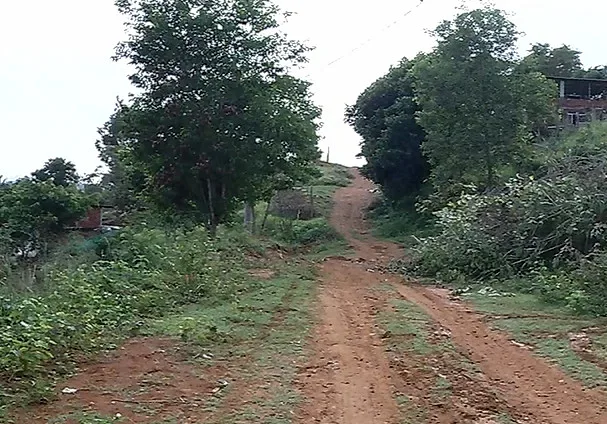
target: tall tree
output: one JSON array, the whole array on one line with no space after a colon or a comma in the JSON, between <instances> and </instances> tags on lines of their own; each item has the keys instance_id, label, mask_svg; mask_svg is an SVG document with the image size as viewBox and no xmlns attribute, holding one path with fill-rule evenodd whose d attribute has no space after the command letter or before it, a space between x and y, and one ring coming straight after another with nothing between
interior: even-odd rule
<instances>
[{"instance_id":1,"label":"tall tree","mask_svg":"<svg viewBox=\"0 0 607 424\"><path fill-rule=\"evenodd\" d=\"M135 209L143 205L144 201L142 194L145 188L146 176L144 172L135 165L129 142L124 135L123 110L124 104L119 102L115 111L109 119L98 131L99 137L96 143L100 158L107 165L107 171L101 175L100 185L102 190L102 196L104 201L121 210Z\"/></svg>"},{"instance_id":2,"label":"tall tree","mask_svg":"<svg viewBox=\"0 0 607 424\"><path fill-rule=\"evenodd\" d=\"M416 195L429 175L429 165L421 150L421 145L427 134L416 121L416 115L420 110L415 98L412 70L415 62L404 59L397 66L392 68L387 74L376 81L359 96L356 103L346 110L346 120L362 138L361 147L361 155L367 160L362 169L363 174L381 186L384 193L389 199L397 200Z\"/></svg>"},{"instance_id":3,"label":"tall tree","mask_svg":"<svg viewBox=\"0 0 607 424\"><path fill-rule=\"evenodd\" d=\"M129 154L132 166L144 174L146 191L156 204L169 211L207 222L211 230L228 217L236 202L258 196L264 189L266 179L278 172L290 173L310 166L318 157L316 123L320 111L311 103L308 83L289 76L289 69L305 61L306 47L285 37L279 30L279 10L268 1L232 0L119 0L115 3L128 20L130 39L118 46L116 58L128 60L136 69L130 81L143 92L119 110L121 152Z\"/></svg>"},{"instance_id":4,"label":"tall tree","mask_svg":"<svg viewBox=\"0 0 607 424\"><path fill-rule=\"evenodd\" d=\"M607 66L598 66L587 69L584 75L584 77L594 79L607 79Z\"/></svg>"},{"instance_id":5,"label":"tall tree","mask_svg":"<svg viewBox=\"0 0 607 424\"><path fill-rule=\"evenodd\" d=\"M433 32L439 43L434 52L419 62L414 68L416 92L422 109L419 115L419 122L428 134L422 146L431 163L433 180L439 189L444 191L455 183L472 183L484 188L491 188L499 184L500 170L517 162L523 142L527 139L534 124L543 113L551 110L554 85L536 73L515 73L517 30L500 9L484 8L462 13L455 20L442 22ZM525 87L525 95L521 95L521 87Z\"/></svg>"},{"instance_id":6,"label":"tall tree","mask_svg":"<svg viewBox=\"0 0 607 424\"><path fill-rule=\"evenodd\" d=\"M55 158L47 161L42 168L32 173L32 177L38 181L44 182L45 181L50 181L57 185L66 187L78 183L79 178L74 164L62 158Z\"/></svg>"},{"instance_id":7,"label":"tall tree","mask_svg":"<svg viewBox=\"0 0 607 424\"><path fill-rule=\"evenodd\" d=\"M522 68L526 70L540 72L546 76L563 77L583 77L584 71L580 56L581 52L574 50L566 45L557 48L553 48L548 44L534 44L531 49L529 55L524 58L521 64Z\"/></svg>"}]
</instances>

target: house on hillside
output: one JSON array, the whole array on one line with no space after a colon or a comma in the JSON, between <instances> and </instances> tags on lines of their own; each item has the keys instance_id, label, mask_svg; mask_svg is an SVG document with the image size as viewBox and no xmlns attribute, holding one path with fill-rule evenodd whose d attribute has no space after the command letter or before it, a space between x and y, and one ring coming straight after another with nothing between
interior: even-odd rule
<instances>
[{"instance_id":1,"label":"house on hillside","mask_svg":"<svg viewBox=\"0 0 607 424\"><path fill-rule=\"evenodd\" d=\"M602 120L607 120L607 79L563 78L565 77L548 77L557 83L559 88L559 97L558 101L559 113L562 127L577 127L593 121Z\"/></svg>"}]
</instances>

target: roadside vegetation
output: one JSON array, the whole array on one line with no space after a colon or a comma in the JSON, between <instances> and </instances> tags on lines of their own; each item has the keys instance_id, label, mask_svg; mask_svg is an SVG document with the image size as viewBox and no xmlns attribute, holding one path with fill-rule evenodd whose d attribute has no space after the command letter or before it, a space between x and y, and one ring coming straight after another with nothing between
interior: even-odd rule
<instances>
[{"instance_id":1,"label":"roadside vegetation","mask_svg":"<svg viewBox=\"0 0 607 424\"><path fill-rule=\"evenodd\" d=\"M49 422L107 423L126 419L111 407L72 404L67 405L62 383L78 377L82 364L101 356L119 357L127 340L171 340L166 350L175 353L175 363L195 366L198 373L245 357L228 383L205 395L203 410L210 422L227 422L212 414L233 396L249 396L240 392L246 384L263 380L268 386L251 396L249 408L230 410L231 422L249 422L251 416L273 416L276 422L287 422L297 397L292 389L296 362L304 353L304 342L311 320L308 308L315 290L314 260L348 247L328 223L334 190L347 185L351 176L345 167L321 163L317 134L319 110L312 102L308 82L292 77L291 71L305 61L308 48L280 32L283 16L271 2L198 1L193 3L153 0L119 1L115 4L125 19L129 36L116 48L116 58L134 64L130 79L138 93L118 102L115 111L100 129L96 146L106 167L91 175L79 175L72 163L61 158L51 159L39 170L17 181L0 181L0 422L22 422L39 412L38 405L59 405ZM131 407L126 413L148 414L144 401L128 394L149 392L148 382L134 381L134 387L109 387L107 395L87 388L101 398L113 396ZM79 227L82 219L103 208L105 226ZM159 417L160 422L179 422L178 413ZM190 399L189 408L201 401Z\"/></svg>"},{"instance_id":2,"label":"roadside vegetation","mask_svg":"<svg viewBox=\"0 0 607 424\"><path fill-rule=\"evenodd\" d=\"M14 273L6 279L0 297L3 344L0 348L3 384L0 393L0 412L7 413L7 407L52 402L57 396L56 384L73 373L82 360L113 349L132 337L168 337L188 346L189 358L201 357L204 352L213 351L215 360L227 360L239 350L239 355L261 362L259 344L287 355L290 348L296 348L300 356L310 320L307 307L314 293L314 264L316 259L344 251L346 244L330 225L325 214L305 221L285 218L270 213L264 231L257 227L253 235L248 232L240 220L219 228L215 237L211 237L205 226L187 227L162 224L162 220L146 213L133 216L135 223L101 236L84 237L74 234L49 247L49 255L31 260L38 268L38 279L26 289L20 290ZM262 369L272 370L277 364L271 361L245 368L244 374L259 375ZM325 173L346 176L340 166L318 165ZM329 191L333 191L349 180L319 181ZM289 390L288 380L284 380L284 390ZM293 263L287 266L280 257Z\"/></svg>"},{"instance_id":3,"label":"roadside vegetation","mask_svg":"<svg viewBox=\"0 0 607 424\"><path fill-rule=\"evenodd\" d=\"M370 212L377 235L406 245L406 259L394 261L392 269L434 284L444 284L488 314L490 323L511 333L514 340L537 354L549 358L589 386L604 386L606 366L604 341L607 312L607 203L606 172L607 122L591 122L579 128L560 128L555 102L558 96L557 85L546 77L607 78L605 67L583 68L579 52L567 46L554 48L545 44L535 44L524 58L516 54L518 31L503 11L491 7L465 11L451 21L442 22L435 30L436 46L431 52L403 60L365 90L346 112L346 119L362 137L362 154L368 161L361 171L380 186L383 196ZM607 99L607 93L601 93L594 100Z\"/></svg>"},{"instance_id":4,"label":"roadside vegetation","mask_svg":"<svg viewBox=\"0 0 607 424\"><path fill-rule=\"evenodd\" d=\"M517 30L502 11L491 7L463 12L452 21L443 22L433 31L438 44L433 51L402 62L368 88L346 112L347 119L363 138L362 151L368 162L362 171L381 186L385 199L372 212L378 233L407 243L412 249L402 271L462 287L475 284L499 286L540 296L547 302L564 306L574 313L607 316L606 263L607 193L604 186L607 139L607 123L595 122L576 130L558 130L555 102L557 95L556 84L545 76L581 77L596 74L599 68L583 69L579 53L565 46L558 48L537 44L524 59L516 56Z\"/></svg>"}]
</instances>

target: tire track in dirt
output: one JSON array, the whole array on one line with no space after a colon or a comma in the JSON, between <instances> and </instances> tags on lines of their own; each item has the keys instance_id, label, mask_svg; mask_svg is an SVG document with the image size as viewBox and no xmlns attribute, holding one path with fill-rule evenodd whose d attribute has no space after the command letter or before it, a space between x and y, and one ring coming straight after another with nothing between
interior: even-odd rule
<instances>
[{"instance_id":1,"label":"tire track in dirt","mask_svg":"<svg viewBox=\"0 0 607 424\"><path fill-rule=\"evenodd\" d=\"M367 191L373 187L362 179L363 185L353 189L337 191L332 223L346 237L356 250L359 264L355 264L344 258L328 258L321 267L322 282L319 292L318 314L322 317L313 334L314 349L312 362L300 373L299 383L306 400L298 416L300 423L347 424L382 424L399 422L399 409L393 397L392 372L374 322L374 316L380 300L370 295L369 286L383 282L379 274L373 275L360 265L369 261L369 268L378 260L378 253L387 248L380 244L374 247L350 236L348 224L354 222L362 224L364 211L358 207L357 201L362 196L358 191Z\"/></svg>"},{"instance_id":2,"label":"tire track in dirt","mask_svg":"<svg viewBox=\"0 0 607 424\"><path fill-rule=\"evenodd\" d=\"M489 328L483 321L483 316L472 311L464 305L449 299L447 294L442 291L421 287L399 285L398 291L405 298L421 307L431 318L450 331L452 340L472 361L476 363L510 405L534 418L534 423L559 424L607 424L607 398L602 391L585 388L556 367L513 344L506 334Z\"/></svg>"},{"instance_id":3,"label":"tire track in dirt","mask_svg":"<svg viewBox=\"0 0 607 424\"><path fill-rule=\"evenodd\" d=\"M396 244L377 241L368 236L364 220L364 212L373 200L372 184L354 171L355 179L352 185L336 192L332 224L348 241L354 249L358 260L328 259L321 268L323 278L319 294L319 320L313 341L314 359L300 375L300 385L306 401L298 415L300 423L319 422L329 424L400 424L399 410L392 396L398 386L402 386L401 376L392 369L374 325L374 315L381 302L372 297L370 289L385 281L387 276L367 271L386 264L390 259L403 255ZM558 369L527 351L512 344L506 334L490 329L479 314L472 312L464 305L451 301L438 291L414 285L403 285L400 277L392 276L387 279L395 284L402 298L418 305L439 325L450 331L452 341L461 352L478 366L487 384L492 386L499 397L526 422L537 424L607 424L607 415L603 405L607 405L607 395L597 390L586 389ZM473 419L439 419L430 410L434 422L456 423L460 422L483 423L493 422ZM420 365L409 363L413 367Z\"/></svg>"}]
</instances>

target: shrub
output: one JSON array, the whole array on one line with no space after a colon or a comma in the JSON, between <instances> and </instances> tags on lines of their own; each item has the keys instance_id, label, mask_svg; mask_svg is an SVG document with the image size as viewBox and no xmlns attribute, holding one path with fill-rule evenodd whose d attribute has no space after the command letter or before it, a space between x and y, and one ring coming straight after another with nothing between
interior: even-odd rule
<instances>
[{"instance_id":1,"label":"shrub","mask_svg":"<svg viewBox=\"0 0 607 424\"><path fill-rule=\"evenodd\" d=\"M334 228L329 224L325 218L315 218L307 221L283 219L273 217L269 220L266 228L269 235L278 241L283 242L295 247L318 244L331 241L338 240L340 237Z\"/></svg>"},{"instance_id":2,"label":"shrub","mask_svg":"<svg viewBox=\"0 0 607 424\"><path fill-rule=\"evenodd\" d=\"M424 239L417 247L413 262L406 267L424 275L437 277L447 282L478 280L526 280L530 289L537 291L548 301L564 303L576 312L607 316L607 184L607 154L604 149L607 144L607 125L601 124L584 130L566 139L551 154L547 164L539 168L535 177L516 177L500 190L479 194L465 194L436 213L438 234ZM587 145L582 145L585 136L591 138Z\"/></svg>"},{"instance_id":3,"label":"shrub","mask_svg":"<svg viewBox=\"0 0 607 424\"><path fill-rule=\"evenodd\" d=\"M233 251L228 255L221 254L209 239L205 230L198 228L188 231L164 232L160 230L143 228L138 230L125 230L112 240L109 256L103 260L71 269L55 270L49 276L49 292L29 297L0 297L0 378L6 382L27 381L34 382L42 376L50 360L56 365L70 361L74 352L90 352L95 351L138 328L143 319L162 315L179 305L203 301L211 304L231 298L244 288L244 272L240 272L240 258Z\"/></svg>"}]
</instances>

